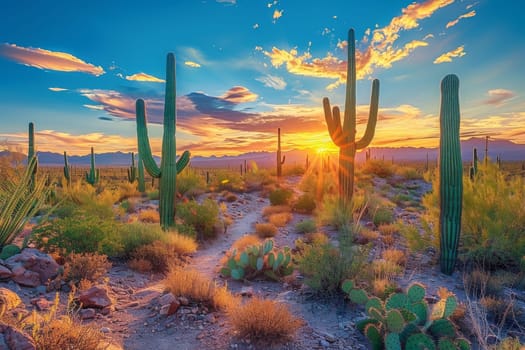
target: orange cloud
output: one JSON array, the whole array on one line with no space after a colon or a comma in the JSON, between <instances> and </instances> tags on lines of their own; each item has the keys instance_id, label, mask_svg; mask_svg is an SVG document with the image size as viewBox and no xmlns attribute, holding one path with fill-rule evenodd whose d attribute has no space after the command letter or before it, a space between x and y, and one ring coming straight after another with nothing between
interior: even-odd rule
<instances>
[{"instance_id":1,"label":"orange cloud","mask_svg":"<svg viewBox=\"0 0 525 350\"><path fill-rule=\"evenodd\" d=\"M278 9L274 10L273 17L272 15L274 22L281 17L282 17L284 11L282 10L276 10Z\"/></svg>"},{"instance_id":2,"label":"orange cloud","mask_svg":"<svg viewBox=\"0 0 525 350\"><path fill-rule=\"evenodd\" d=\"M469 12L460 16L456 19L447 23L446 27L447 29L456 25L461 19L466 18L474 17L476 14L475 10L473 10Z\"/></svg>"},{"instance_id":3,"label":"orange cloud","mask_svg":"<svg viewBox=\"0 0 525 350\"><path fill-rule=\"evenodd\" d=\"M192 61L186 61L183 63L187 66L194 68L200 68L201 66L200 64Z\"/></svg>"},{"instance_id":4,"label":"orange cloud","mask_svg":"<svg viewBox=\"0 0 525 350\"><path fill-rule=\"evenodd\" d=\"M149 82L154 82L163 83L166 81L165 80L157 78L157 77L142 72L138 73L137 73L130 76L126 76L126 80L134 81Z\"/></svg>"},{"instance_id":5,"label":"orange cloud","mask_svg":"<svg viewBox=\"0 0 525 350\"><path fill-rule=\"evenodd\" d=\"M50 87L49 90L52 91L57 92L66 91L69 89L64 88L54 87Z\"/></svg>"},{"instance_id":6,"label":"orange cloud","mask_svg":"<svg viewBox=\"0 0 525 350\"><path fill-rule=\"evenodd\" d=\"M70 54L62 52L55 52L38 48L27 48L18 46L14 44L2 44L0 47L0 54L22 64L36 68L67 72L81 72L99 76L105 73L104 69L100 66L95 66L80 59Z\"/></svg>"},{"instance_id":7,"label":"orange cloud","mask_svg":"<svg viewBox=\"0 0 525 350\"><path fill-rule=\"evenodd\" d=\"M439 64L447 62L452 62L452 59L457 57L461 57L467 54L464 51L464 47L463 45L453 50L445 53L436 58L433 63L435 64Z\"/></svg>"},{"instance_id":8,"label":"orange cloud","mask_svg":"<svg viewBox=\"0 0 525 350\"><path fill-rule=\"evenodd\" d=\"M489 98L484 101L484 103L491 105L499 106L516 96L514 92L509 90L503 89L494 89L488 91Z\"/></svg>"},{"instance_id":9,"label":"orange cloud","mask_svg":"<svg viewBox=\"0 0 525 350\"><path fill-rule=\"evenodd\" d=\"M225 100L236 104L241 103L248 102L252 102L257 99L258 95L252 92L246 88L242 86L235 86L230 89L224 94L220 97Z\"/></svg>"}]
</instances>

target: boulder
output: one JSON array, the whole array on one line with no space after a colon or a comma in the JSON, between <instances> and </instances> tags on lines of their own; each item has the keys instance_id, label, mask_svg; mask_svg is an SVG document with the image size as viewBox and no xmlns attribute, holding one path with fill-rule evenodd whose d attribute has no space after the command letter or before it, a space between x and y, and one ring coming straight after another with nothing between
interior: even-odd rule
<instances>
[{"instance_id":1,"label":"boulder","mask_svg":"<svg viewBox=\"0 0 525 350\"><path fill-rule=\"evenodd\" d=\"M16 266L21 266L27 270L38 274L41 284L45 283L49 280L54 278L57 274L60 266L57 263L50 255L43 253L36 249L30 248L26 248L19 254L17 254L5 260L6 265L13 271Z\"/></svg>"},{"instance_id":2,"label":"boulder","mask_svg":"<svg viewBox=\"0 0 525 350\"><path fill-rule=\"evenodd\" d=\"M12 280L20 285L28 287L38 287L41 283L40 275L38 273L25 269L21 264L17 264L12 267Z\"/></svg>"},{"instance_id":3,"label":"boulder","mask_svg":"<svg viewBox=\"0 0 525 350\"><path fill-rule=\"evenodd\" d=\"M93 308L102 309L112 305L112 301L109 296L107 289L102 286L94 286L82 292L81 291L78 298L81 303L83 308Z\"/></svg>"},{"instance_id":4,"label":"boulder","mask_svg":"<svg viewBox=\"0 0 525 350\"><path fill-rule=\"evenodd\" d=\"M12 277L12 272L9 268L5 266L0 264L0 279L8 279Z\"/></svg>"},{"instance_id":5,"label":"boulder","mask_svg":"<svg viewBox=\"0 0 525 350\"><path fill-rule=\"evenodd\" d=\"M6 288L0 288L0 309L4 307L5 306L6 307L5 311L8 311L17 307L21 305L23 306L22 301L18 294Z\"/></svg>"},{"instance_id":6,"label":"boulder","mask_svg":"<svg viewBox=\"0 0 525 350\"><path fill-rule=\"evenodd\" d=\"M3 342L0 342L0 349L13 350L36 350L36 346L33 339L25 333L11 326L7 325L3 323L0 323L0 334L3 335Z\"/></svg>"}]
</instances>

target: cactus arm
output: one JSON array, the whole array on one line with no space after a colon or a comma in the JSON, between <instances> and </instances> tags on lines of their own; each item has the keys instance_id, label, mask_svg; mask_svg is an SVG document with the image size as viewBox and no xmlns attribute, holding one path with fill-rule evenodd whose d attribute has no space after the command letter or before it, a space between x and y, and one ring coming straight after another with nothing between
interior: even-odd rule
<instances>
[{"instance_id":1,"label":"cactus arm","mask_svg":"<svg viewBox=\"0 0 525 350\"><path fill-rule=\"evenodd\" d=\"M285 162L286 156L283 156L282 159L281 164L284 164Z\"/></svg>"},{"instance_id":2,"label":"cactus arm","mask_svg":"<svg viewBox=\"0 0 525 350\"><path fill-rule=\"evenodd\" d=\"M456 261L460 235L462 206L463 185L462 180L462 164L459 133L460 123L460 116L458 92L459 86L459 78L454 75L447 75L442 81L441 85L440 136L440 183L439 187L440 199L440 267L442 272L448 275L452 274Z\"/></svg>"},{"instance_id":3,"label":"cactus arm","mask_svg":"<svg viewBox=\"0 0 525 350\"><path fill-rule=\"evenodd\" d=\"M340 112L338 107L333 107L333 114L331 109L329 99L325 97L323 100L323 104L326 124L328 128L329 134L332 140L338 147L342 147L343 143L343 134L341 124L340 116Z\"/></svg>"},{"instance_id":4,"label":"cactus arm","mask_svg":"<svg viewBox=\"0 0 525 350\"><path fill-rule=\"evenodd\" d=\"M147 128L147 121L144 102L141 98L136 101L136 112L137 132L138 146L139 154L142 159L143 164L147 172L153 177L159 178L161 175L161 171L153 158L150 146Z\"/></svg>"},{"instance_id":5,"label":"cactus arm","mask_svg":"<svg viewBox=\"0 0 525 350\"><path fill-rule=\"evenodd\" d=\"M374 79L372 86L372 92L370 106L369 117L365 133L361 139L356 142L356 149L363 149L367 147L371 142L373 138L377 121L378 110L379 92L379 79Z\"/></svg>"},{"instance_id":6,"label":"cactus arm","mask_svg":"<svg viewBox=\"0 0 525 350\"><path fill-rule=\"evenodd\" d=\"M177 173L178 174L189 164L190 156L190 152L185 150L176 163Z\"/></svg>"}]
</instances>

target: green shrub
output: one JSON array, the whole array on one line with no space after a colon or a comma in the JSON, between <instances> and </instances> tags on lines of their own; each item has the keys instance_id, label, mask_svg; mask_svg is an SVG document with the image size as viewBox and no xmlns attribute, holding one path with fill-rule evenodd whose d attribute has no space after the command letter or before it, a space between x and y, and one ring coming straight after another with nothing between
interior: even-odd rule
<instances>
[{"instance_id":1,"label":"green shrub","mask_svg":"<svg viewBox=\"0 0 525 350\"><path fill-rule=\"evenodd\" d=\"M386 162L381 160L371 160L367 162L366 162L363 168L363 173L368 174L372 174L377 176L381 178L386 178L392 176L394 173L394 169L392 165L392 164Z\"/></svg>"},{"instance_id":2,"label":"green shrub","mask_svg":"<svg viewBox=\"0 0 525 350\"><path fill-rule=\"evenodd\" d=\"M315 200L314 196L308 193L304 193L299 197L293 205L293 210L300 213L306 214L310 214L315 210L316 206Z\"/></svg>"},{"instance_id":3,"label":"green shrub","mask_svg":"<svg viewBox=\"0 0 525 350\"><path fill-rule=\"evenodd\" d=\"M302 220L296 224L295 228L298 233L312 233L317 231L317 226L314 220L310 219L305 219L307 220Z\"/></svg>"},{"instance_id":4,"label":"green shrub","mask_svg":"<svg viewBox=\"0 0 525 350\"><path fill-rule=\"evenodd\" d=\"M190 168L186 167L181 173L177 175L177 192L189 198L194 198L198 195L204 193L206 189L205 179Z\"/></svg>"},{"instance_id":5,"label":"green shrub","mask_svg":"<svg viewBox=\"0 0 525 350\"><path fill-rule=\"evenodd\" d=\"M145 245L150 244L157 240L162 240L166 234L158 224L151 224L139 222L135 222L133 223L120 225L117 232L119 237L118 239L122 248L122 256L126 257L130 257L130 254L139 247Z\"/></svg>"},{"instance_id":6,"label":"green shrub","mask_svg":"<svg viewBox=\"0 0 525 350\"><path fill-rule=\"evenodd\" d=\"M389 224L394 222L394 214L392 209L391 208L383 207L378 207L376 211L374 212L373 217L373 221L374 225L379 226L385 224Z\"/></svg>"},{"instance_id":7,"label":"green shrub","mask_svg":"<svg viewBox=\"0 0 525 350\"><path fill-rule=\"evenodd\" d=\"M269 199L272 206L279 205L285 205L289 204L290 201L293 193L291 190L280 188L273 190L269 195Z\"/></svg>"},{"instance_id":8,"label":"green shrub","mask_svg":"<svg viewBox=\"0 0 525 350\"><path fill-rule=\"evenodd\" d=\"M277 228L274 224L270 223L257 223L255 226L256 234L261 238L265 238L274 237L277 233Z\"/></svg>"},{"instance_id":9,"label":"green shrub","mask_svg":"<svg viewBox=\"0 0 525 350\"><path fill-rule=\"evenodd\" d=\"M212 238L216 236L216 228L219 223L219 207L216 202L208 198L204 200L202 204L200 204L193 200L182 202L177 204L176 209L177 216L182 220L184 224L192 226L199 237L203 239Z\"/></svg>"}]
</instances>

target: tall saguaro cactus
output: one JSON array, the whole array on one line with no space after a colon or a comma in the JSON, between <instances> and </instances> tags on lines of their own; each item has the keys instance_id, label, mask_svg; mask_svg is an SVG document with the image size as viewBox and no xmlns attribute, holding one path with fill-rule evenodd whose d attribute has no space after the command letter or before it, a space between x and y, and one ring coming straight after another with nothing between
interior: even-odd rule
<instances>
[{"instance_id":1,"label":"tall saguaro cactus","mask_svg":"<svg viewBox=\"0 0 525 350\"><path fill-rule=\"evenodd\" d=\"M134 154L135 153L131 152L131 165L127 170L128 181L131 183L133 183L134 182L136 178L137 168L135 167L135 163Z\"/></svg>"},{"instance_id":2,"label":"tall saguaro cactus","mask_svg":"<svg viewBox=\"0 0 525 350\"><path fill-rule=\"evenodd\" d=\"M138 153L137 158L138 180L138 191L142 193L146 192L145 191L145 185L144 172L144 168L142 160L139 153Z\"/></svg>"},{"instance_id":3,"label":"tall saguaro cactus","mask_svg":"<svg viewBox=\"0 0 525 350\"><path fill-rule=\"evenodd\" d=\"M349 203L352 199L354 184L354 176L355 158L356 150L366 148L370 143L374 136L377 119L379 94L379 80L374 79L372 85L372 93L371 97L369 117L365 133L361 139L356 142L356 71L355 48L355 39L354 30L350 29L348 33L348 58L346 84L346 92L344 116L343 124L341 124L340 110L336 106L331 110L329 99L325 97L323 100L324 113L329 133L333 142L340 148L339 157L339 169L338 171L340 196L344 203Z\"/></svg>"},{"instance_id":4,"label":"tall saguaro cactus","mask_svg":"<svg viewBox=\"0 0 525 350\"><path fill-rule=\"evenodd\" d=\"M71 182L71 168L68 162L67 154L65 150L64 152L64 164L63 171L67 186L69 186Z\"/></svg>"},{"instance_id":5,"label":"tall saguaro cactus","mask_svg":"<svg viewBox=\"0 0 525 350\"><path fill-rule=\"evenodd\" d=\"M277 162L277 177L281 177L282 175L282 164L284 164L285 160L285 156L281 156L281 135L280 128L278 128L278 142L277 155L277 159L276 164Z\"/></svg>"},{"instance_id":6,"label":"tall saguaro cactus","mask_svg":"<svg viewBox=\"0 0 525 350\"><path fill-rule=\"evenodd\" d=\"M176 95L175 72L175 58L173 53L168 53L167 58L165 100L164 113L162 151L160 169L157 165L152 155L147 130L147 122L144 102L141 98L136 101L136 110L137 132L139 154L146 170L153 177L160 178L159 199L160 226L165 230L174 225L175 217L176 177L184 168L189 163L190 153L186 150L177 161L176 156Z\"/></svg>"},{"instance_id":7,"label":"tall saguaro cactus","mask_svg":"<svg viewBox=\"0 0 525 350\"><path fill-rule=\"evenodd\" d=\"M456 261L460 235L462 208L463 183L462 174L462 164L459 133L460 123L460 115L458 91L459 87L459 78L452 74L444 77L441 83L440 135L439 169L440 218L439 222L440 234L440 264L441 272L448 275L453 273Z\"/></svg>"},{"instance_id":8,"label":"tall saguaro cactus","mask_svg":"<svg viewBox=\"0 0 525 350\"><path fill-rule=\"evenodd\" d=\"M475 180L478 170L478 160L477 149L475 148L473 148L473 155L472 164L470 168L469 169L469 175L471 180Z\"/></svg>"},{"instance_id":9,"label":"tall saguaro cactus","mask_svg":"<svg viewBox=\"0 0 525 350\"><path fill-rule=\"evenodd\" d=\"M90 171L85 173L85 177L87 182L92 185L95 185L99 180L100 173L99 169L95 169L95 159L94 150L92 146L91 148L91 152Z\"/></svg>"},{"instance_id":10,"label":"tall saguaro cactus","mask_svg":"<svg viewBox=\"0 0 525 350\"><path fill-rule=\"evenodd\" d=\"M30 164L33 158L35 158L35 165L31 174L31 182L30 184L31 192L34 188L35 180L35 176L37 171L38 163L36 159L35 149L34 144L35 146L34 135L34 123L30 121L28 128L28 165Z\"/></svg>"}]
</instances>

